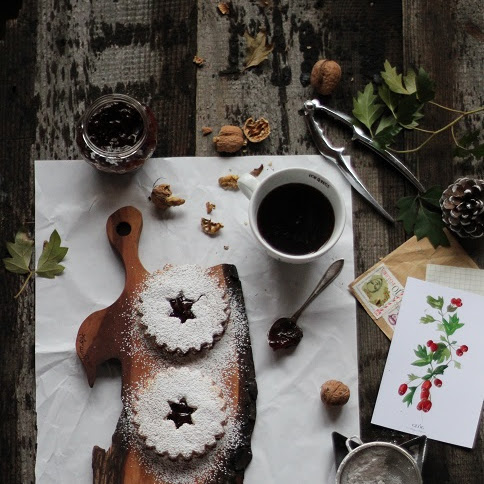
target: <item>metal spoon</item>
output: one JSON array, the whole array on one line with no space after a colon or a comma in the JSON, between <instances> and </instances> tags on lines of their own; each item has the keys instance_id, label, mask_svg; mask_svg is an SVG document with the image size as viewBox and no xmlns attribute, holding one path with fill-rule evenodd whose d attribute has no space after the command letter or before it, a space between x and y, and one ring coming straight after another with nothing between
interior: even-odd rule
<instances>
[{"instance_id":1,"label":"metal spoon","mask_svg":"<svg viewBox=\"0 0 484 484\"><path fill-rule=\"evenodd\" d=\"M275 350L297 346L303 335L302 329L296 324L298 319L303 311L339 274L344 266L344 259L339 259L332 264L327 270L311 294L298 310L290 317L286 317L280 318L274 322L269 331L268 336L269 345Z\"/></svg>"}]
</instances>

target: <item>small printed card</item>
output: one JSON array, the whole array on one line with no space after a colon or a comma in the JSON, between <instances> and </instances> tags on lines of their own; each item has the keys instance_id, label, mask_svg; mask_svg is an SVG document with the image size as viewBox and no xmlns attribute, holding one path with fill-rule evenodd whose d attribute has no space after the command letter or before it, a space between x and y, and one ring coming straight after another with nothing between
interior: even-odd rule
<instances>
[{"instance_id":1,"label":"small printed card","mask_svg":"<svg viewBox=\"0 0 484 484\"><path fill-rule=\"evenodd\" d=\"M432 439L469 448L473 447L481 413L484 396L484 381L482 377L484 365L484 326L483 322L484 296L412 278L408 278L384 372L371 423L412 434L425 435Z\"/></svg>"}]
</instances>

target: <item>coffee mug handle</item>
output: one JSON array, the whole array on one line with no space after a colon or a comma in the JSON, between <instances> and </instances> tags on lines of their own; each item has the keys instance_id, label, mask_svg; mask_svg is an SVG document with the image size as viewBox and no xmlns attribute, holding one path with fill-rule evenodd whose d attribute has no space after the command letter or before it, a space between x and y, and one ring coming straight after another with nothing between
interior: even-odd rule
<instances>
[{"instance_id":1,"label":"coffee mug handle","mask_svg":"<svg viewBox=\"0 0 484 484\"><path fill-rule=\"evenodd\" d=\"M244 195L249 199L251 198L253 193L258 186L259 182L254 176L249 173L246 173L241 175L237 181L238 186Z\"/></svg>"}]
</instances>

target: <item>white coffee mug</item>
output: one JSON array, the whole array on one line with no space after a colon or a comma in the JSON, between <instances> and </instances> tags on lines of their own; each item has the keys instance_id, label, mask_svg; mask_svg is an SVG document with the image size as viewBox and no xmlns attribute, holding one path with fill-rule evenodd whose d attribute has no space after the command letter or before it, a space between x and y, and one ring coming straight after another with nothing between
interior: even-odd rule
<instances>
[{"instance_id":1,"label":"white coffee mug","mask_svg":"<svg viewBox=\"0 0 484 484\"><path fill-rule=\"evenodd\" d=\"M270 256L282 261L292 263L305 263L315 260L332 248L343 233L346 215L344 201L332 182L315 172L304 168L293 167L274 172L261 181L249 174L242 175L238 180L238 186L249 200L249 223L255 238L263 246Z\"/></svg>"}]
</instances>

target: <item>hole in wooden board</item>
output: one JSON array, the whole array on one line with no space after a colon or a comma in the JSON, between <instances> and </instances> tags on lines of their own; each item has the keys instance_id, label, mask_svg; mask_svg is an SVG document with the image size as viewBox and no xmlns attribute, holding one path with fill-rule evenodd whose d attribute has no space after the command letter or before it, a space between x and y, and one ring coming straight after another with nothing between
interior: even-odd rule
<instances>
[{"instance_id":1,"label":"hole in wooden board","mask_svg":"<svg viewBox=\"0 0 484 484\"><path fill-rule=\"evenodd\" d=\"M118 235L122 236L126 236L130 234L131 230L131 226L129 223L125 222L120 222L116 227L116 231Z\"/></svg>"}]
</instances>

